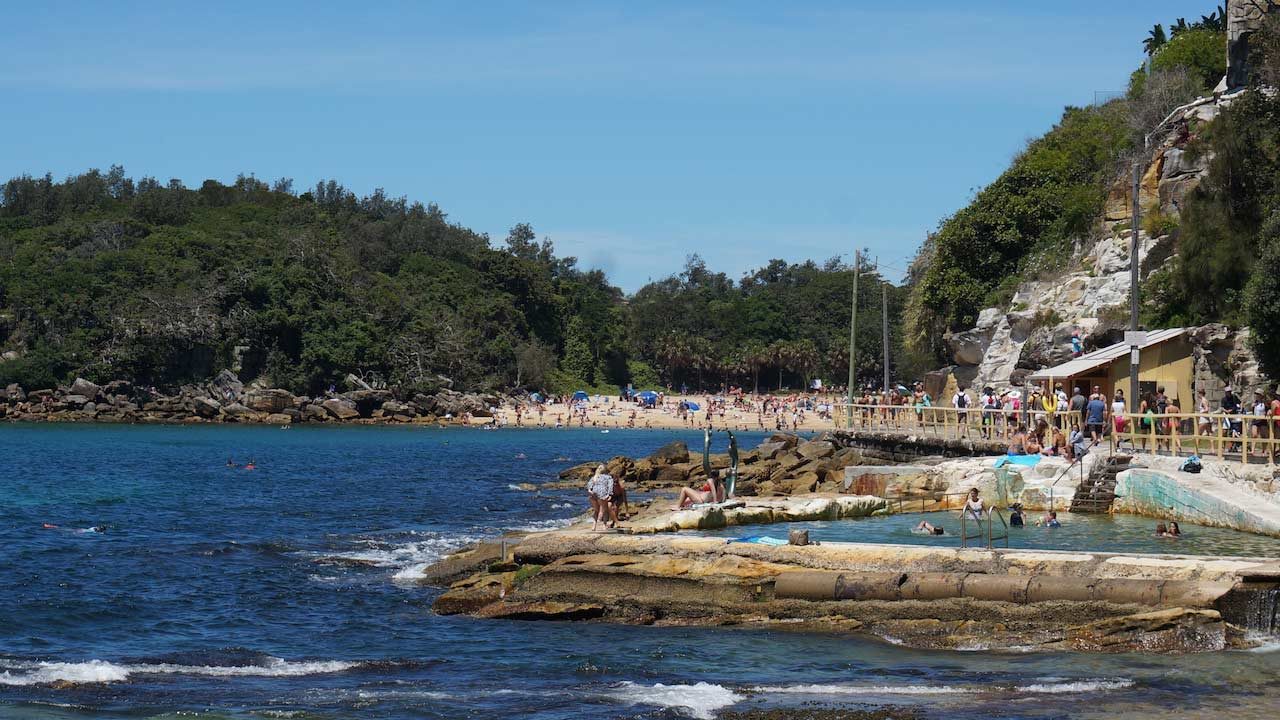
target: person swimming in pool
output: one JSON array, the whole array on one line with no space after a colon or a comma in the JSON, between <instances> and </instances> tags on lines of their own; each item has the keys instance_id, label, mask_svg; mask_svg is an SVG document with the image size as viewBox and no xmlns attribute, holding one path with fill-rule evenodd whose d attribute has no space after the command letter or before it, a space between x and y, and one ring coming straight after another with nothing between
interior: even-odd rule
<instances>
[{"instance_id":1,"label":"person swimming in pool","mask_svg":"<svg viewBox=\"0 0 1280 720\"><path fill-rule=\"evenodd\" d=\"M1047 528L1059 528L1062 526L1057 518L1057 511L1050 511L1047 515L1043 516L1037 524Z\"/></svg>"},{"instance_id":2,"label":"person swimming in pool","mask_svg":"<svg viewBox=\"0 0 1280 720\"><path fill-rule=\"evenodd\" d=\"M1010 511L1009 526L1012 527L1024 527L1025 523L1021 504L1015 503L1009 506Z\"/></svg>"},{"instance_id":3,"label":"person swimming in pool","mask_svg":"<svg viewBox=\"0 0 1280 720\"><path fill-rule=\"evenodd\" d=\"M913 532L918 534L939 535L945 535L945 529L940 526L936 526L928 522L922 520L918 525L913 528Z\"/></svg>"},{"instance_id":4,"label":"person swimming in pool","mask_svg":"<svg viewBox=\"0 0 1280 720\"><path fill-rule=\"evenodd\" d=\"M1168 525L1168 534L1173 537L1181 537L1181 532L1178 523L1175 521L1170 521Z\"/></svg>"}]
</instances>

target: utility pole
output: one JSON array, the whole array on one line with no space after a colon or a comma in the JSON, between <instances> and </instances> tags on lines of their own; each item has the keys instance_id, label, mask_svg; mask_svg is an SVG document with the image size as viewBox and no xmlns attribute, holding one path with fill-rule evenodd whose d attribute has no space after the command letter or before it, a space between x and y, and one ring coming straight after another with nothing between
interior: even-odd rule
<instances>
[{"instance_id":1,"label":"utility pole","mask_svg":"<svg viewBox=\"0 0 1280 720\"><path fill-rule=\"evenodd\" d=\"M890 345L889 338L887 285L881 276L882 300L882 325L883 347L883 357L882 361L883 369L883 391L887 393L889 388L890 379L889 350Z\"/></svg>"},{"instance_id":2,"label":"utility pole","mask_svg":"<svg viewBox=\"0 0 1280 720\"><path fill-rule=\"evenodd\" d=\"M849 358L847 396L848 409L847 422L847 427L852 429L853 423L855 382L856 384L855 371L856 347L855 343L858 300L858 282L860 267L860 250L855 250L854 268L849 347Z\"/></svg>"},{"instance_id":3,"label":"utility pole","mask_svg":"<svg viewBox=\"0 0 1280 720\"><path fill-rule=\"evenodd\" d=\"M1140 348L1144 341L1139 331L1139 256L1140 196L1140 189L1143 163L1139 162L1134 164L1132 187L1132 222L1130 246L1130 332L1125 334L1130 348L1130 394L1127 400L1127 407L1132 414L1138 408Z\"/></svg>"}]
</instances>

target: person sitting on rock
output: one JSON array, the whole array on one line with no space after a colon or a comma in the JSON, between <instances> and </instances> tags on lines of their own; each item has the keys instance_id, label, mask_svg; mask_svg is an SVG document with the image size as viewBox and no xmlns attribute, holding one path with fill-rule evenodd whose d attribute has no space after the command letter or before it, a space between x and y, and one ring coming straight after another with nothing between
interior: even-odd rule
<instances>
[{"instance_id":1,"label":"person sitting on rock","mask_svg":"<svg viewBox=\"0 0 1280 720\"><path fill-rule=\"evenodd\" d=\"M1018 425L1016 430L1011 438L1010 438L1007 451L1009 455L1024 455L1028 454L1026 429L1024 425Z\"/></svg>"},{"instance_id":2,"label":"person sitting on rock","mask_svg":"<svg viewBox=\"0 0 1280 720\"><path fill-rule=\"evenodd\" d=\"M672 510L682 510L697 504L721 502L724 498L724 489L720 479L719 471L712 471L711 475L700 489L686 487L681 489L677 505Z\"/></svg>"}]
</instances>

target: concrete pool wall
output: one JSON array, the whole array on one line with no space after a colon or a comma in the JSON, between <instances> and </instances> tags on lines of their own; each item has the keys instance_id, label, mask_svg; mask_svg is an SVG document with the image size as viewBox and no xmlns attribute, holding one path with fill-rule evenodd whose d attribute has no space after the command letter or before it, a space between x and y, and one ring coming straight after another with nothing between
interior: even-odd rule
<instances>
[{"instance_id":1,"label":"concrete pool wall","mask_svg":"<svg viewBox=\"0 0 1280 720\"><path fill-rule=\"evenodd\" d=\"M1280 503L1276 503L1275 494L1259 489L1257 482L1233 481L1218 475L1146 468L1135 468L1122 473L1117 478L1115 510L1119 511L1204 525L1228 528L1280 538Z\"/></svg>"}]
</instances>

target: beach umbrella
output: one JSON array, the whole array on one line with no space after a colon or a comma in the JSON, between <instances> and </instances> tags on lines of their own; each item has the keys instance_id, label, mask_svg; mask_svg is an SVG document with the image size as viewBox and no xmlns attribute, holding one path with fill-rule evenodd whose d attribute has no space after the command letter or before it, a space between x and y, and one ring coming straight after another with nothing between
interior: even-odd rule
<instances>
[{"instance_id":1,"label":"beach umbrella","mask_svg":"<svg viewBox=\"0 0 1280 720\"><path fill-rule=\"evenodd\" d=\"M655 406L658 399L658 393L649 390L636 393L635 397L639 399L644 405L651 406Z\"/></svg>"},{"instance_id":2,"label":"beach umbrella","mask_svg":"<svg viewBox=\"0 0 1280 720\"><path fill-rule=\"evenodd\" d=\"M582 390L580 390L573 393L572 397L572 401L577 402L583 401L587 401L589 398L588 394Z\"/></svg>"},{"instance_id":3,"label":"beach umbrella","mask_svg":"<svg viewBox=\"0 0 1280 720\"><path fill-rule=\"evenodd\" d=\"M536 403L540 403L544 402L544 397L539 393L535 392L530 394L530 400Z\"/></svg>"},{"instance_id":4,"label":"beach umbrella","mask_svg":"<svg viewBox=\"0 0 1280 720\"><path fill-rule=\"evenodd\" d=\"M700 406L698 403L691 401L685 401L685 406L688 410L695 411L700 410Z\"/></svg>"}]
</instances>

